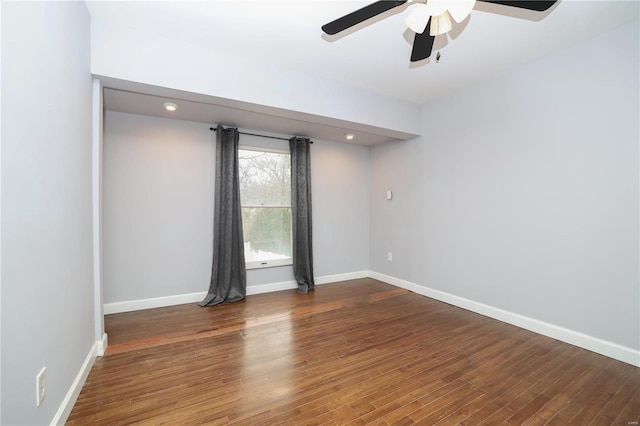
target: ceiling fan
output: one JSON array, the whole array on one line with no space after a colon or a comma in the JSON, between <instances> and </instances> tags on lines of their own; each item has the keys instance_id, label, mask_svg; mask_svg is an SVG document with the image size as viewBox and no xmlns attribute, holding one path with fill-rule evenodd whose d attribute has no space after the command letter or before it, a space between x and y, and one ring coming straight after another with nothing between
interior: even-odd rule
<instances>
[{"instance_id":1,"label":"ceiling fan","mask_svg":"<svg viewBox=\"0 0 640 426\"><path fill-rule=\"evenodd\" d=\"M394 1L384 0L375 2L326 24L322 26L322 30L329 35L334 35L376 16L403 5L408 2L416 4L414 10L405 20L408 27L415 32L415 36L411 56L411 62L419 61L430 57L432 50L435 36L445 33L452 29L451 16L458 23L464 21L475 5L476 0L398 0ZM555 4L557 0L540 1L518 0L477 0L481 1L540 12L545 11Z\"/></svg>"}]
</instances>

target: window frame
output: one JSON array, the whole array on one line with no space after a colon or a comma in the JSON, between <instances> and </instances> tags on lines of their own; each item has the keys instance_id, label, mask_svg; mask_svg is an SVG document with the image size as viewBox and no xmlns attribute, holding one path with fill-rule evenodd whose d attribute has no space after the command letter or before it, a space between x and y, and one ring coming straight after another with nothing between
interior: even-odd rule
<instances>
[{"instance_id":1,"label":"window frame","mask_svg":"<svg viewBox=\"0 0 640 426\"><path fill-rule=\"evenodd\" d=\"M247 262L245 257L245 269L247 270L267 268L293 265L293 260L292 255L290 257L283 259L275 259L263 261L255 261ZM289 150L251 145L238 145L239 150L281 154L289 156L289 163L291 154ZM292 210L291 199L289 205L243 205L241 200L240 207L242 212L242 208L288 208ZM289 244L290 243L291 252L293 255L293 239L292 230L291 228ZM290 226L292 229L292 221L290 221ZM244 229L244 221L243 223L243 231ZM242 201L242 194L240 198Z\"/></svg>"}]
</instances>

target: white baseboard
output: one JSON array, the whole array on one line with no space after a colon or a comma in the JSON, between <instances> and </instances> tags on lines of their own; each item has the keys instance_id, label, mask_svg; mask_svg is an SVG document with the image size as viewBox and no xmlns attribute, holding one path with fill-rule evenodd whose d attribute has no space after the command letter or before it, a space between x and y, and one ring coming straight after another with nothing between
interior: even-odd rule
<instances>
[{"instance_id":1,"label":"white baseboard","mask_svg":"<svg viewBox=\"0 0 640 426\"><path fill-rule=\"evenodd\" d=\"M64 425L66 422L74 406L88 376L95 361L98 356L100 346L107 347L105 346L106 334L103 337L102 341L96 341L91 348L72 384L51 422L51 425Z\"/></svg>"},{"instance_id":2,"label":"white baseboard","mask_svg":"<svg viewBox=\"0 0 640 426\"><path fill-rule=\"evenodd\" d=\"M104 355L108 345L108 337L106 333L103 333L102 339L96 342L96 355L99 357L105 356Z\"/></svg>"},{"instance_id":3,"label":"white baseboard","mask_svg":"<svg viewBox=\"0 0 640 426\"><path fill-rule=\"evenodd\" d=\"M414 283L372 271L369 271L368 276L377 280L406 289L421 295L453 305L531 331L577 346L632 365L640 367L640 351L594 337L562 327L477 302L447 293L421 286Z\"/></svg>"},{"instance_id":4,"label":"white baseboard","mask_svg":"<svg viewBox=\"0 0 640 426\"><path fill-rule=\"evenodd\" d=\"M192 293L169 296L112 303L107 303L103 305L104 315L120 313L162 307L171 306L188 303L194 303L199 302L205 298L207 292L199 292L197 293ZM253 295L285 290L296 289L298 286L295 280L281 282L248 286L247 289L247 295ZM367 278L369 271L360 271L348 273L314 277L316 285L320 285L330 283L354 279Z\"/></svg>"},{"instance_id":5,"label":"white baseboard","mask_svg":"<svg viewBox=\"0 0 640 426\"><path fill-rule=\"evenodd\" d=\"M195 293L192 293L168 296L136 300L120 302L108 303L103 305L105 315L117 313L127 312L154 308L170 306L188 303L201 302L205 297L208 292L199 292Z\"/></svg>"},{"instance_id":6,"label":"white baseboard","mask_svg":"<svg viewBox=\"0 0 640 426\"><path fill-rule=\"evenodd\" d=\"M246 292L247 296L273 292L285 290L296 289L297 287L297 282L293 280L288 281L273 283L263 284L257 285L247 286Z\"/></svg>"},{"instance_id":7,"label":"white baseboard","mask_svg":"<svg viewBox=\"0 0 640 426\"><path fill-rule=\"evenodd\" d=\"M369 275L369 271L359 271L348 273L331 275L316 277L314 279L316 285L319 285L357 279L367 278Z\"/></svg>"}]
</instances>

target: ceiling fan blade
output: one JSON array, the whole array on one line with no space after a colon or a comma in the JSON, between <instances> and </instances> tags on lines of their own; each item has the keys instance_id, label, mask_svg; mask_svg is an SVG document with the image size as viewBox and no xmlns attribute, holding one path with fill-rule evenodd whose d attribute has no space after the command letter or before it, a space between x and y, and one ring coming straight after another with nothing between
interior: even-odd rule
<instances>
[{"instance_id":1,"label":"ceiling fan blade","mask_svg":"<svg viewBox=\"0 0 640 426\"><path fill-rule=\"evenodd\" d=\"M411 54L411 62L416 62L428 58L431 54L435 38L435 36L430 36L430 27L431 21L430 19L423 33L416 33Z\"/></svg>"},{"instance_id":2,"label":"ceiling fan blade","mask_svg":"<svg viewBox=\"0 0 640 426\"><path fill-rule=\"evenodd\" d=\"M509 6L524 9L538 11L540 12L545 11L555 4L557 0L540 1L520 0L478 0L484 2L497 4Z\"/></svg>"},{"instance_id":3,"label":"ceiling fan blade","mask_svg":"<svg viewBox=\"0 0 640 426\"><path fill-rule=\"evenodd\" d=\"M335 20L322 26L322 29L326 34L333 35L383 13L394 8L402 5L408 1L407 0L387 1L382 1L377 1L371 4Z\"/></svg>"}]
</instances>

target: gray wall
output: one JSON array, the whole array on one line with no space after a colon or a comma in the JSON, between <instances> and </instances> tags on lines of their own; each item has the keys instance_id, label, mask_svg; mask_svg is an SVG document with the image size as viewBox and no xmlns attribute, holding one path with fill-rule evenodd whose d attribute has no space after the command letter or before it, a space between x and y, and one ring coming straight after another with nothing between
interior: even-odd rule
<instances>
[{"instance_id":1,"label":"gray wall","mask_svg":"<svg viewBox=\"0 0 640 426\"><path fill-rule=\"evenodd\" d=\"M94 344L93 323L91 125L92 82L89 70L89 15L83 2L18 2L2 2L2 218L1 233L2 255L1 333L2 337L1 362L2 410L0 424L49 424ZM44 365L47 369L46 397L41 408L36 408L36 375Z\"/></svg>"},{"instance_id":2,"label":"gray wall","mask_svg":"<svg viewBox=\"0 0 640 426\"><path fill-rule=\"evenodd\" d=\"M321 276L369 270L369 196L368 191L370 171L370 151L368 147L322 141L316 141L312 147L312 187L313 205L314 271L316 276Z\"/></svg>"},{"instance_id":3,"label":"gray wall","mask_svg":"<svg viewBox=\"0 0 640 426\"><path fill-rule=\"evenodd\" d=\"M379 146L372 150L371 205L371 270L636 349L640 349L639 284L639 149L638 22L425 106L423 110L423 137L409 142ZM395 199L391 202L384 201L384 189L395 189ZM394 248L394 262L385 261L386 251Z\"/></svg>"},{"instance_id":4,"label":"gray wall","mask_svg":"<svg viewBox=\"0 0 640 426\"><path fill-rule=\"evenodd\" d=\"M206 291L202 284L209 280L212 244L211 196L212 178L210 173L214 151L208 126L198 123L149 117L113 112L106 112L103 156L103 302L108 303Z\"/></svg>"},{"instance_id":5,"label":"gray wall","mask_svg":"<svg viewBox=\"0 0 640 426\"><path fill-rule=\"evenodd\" d=\"M150 117L107 111L104 142L103 258L104 274L104 303L124 302L157 297L172 296L207 291L210 276L212 241L212 214L214 135L206 124ZM368 270L369 196L365 188L369 187L369 148L315 140L312 151L315 275L323 276ZM248 286L293 281L292 267L286 266L247 271ZM288 150L288 142L241 135L240 144L250 146L269 146Z\"/></svg>"}]
</instances>

